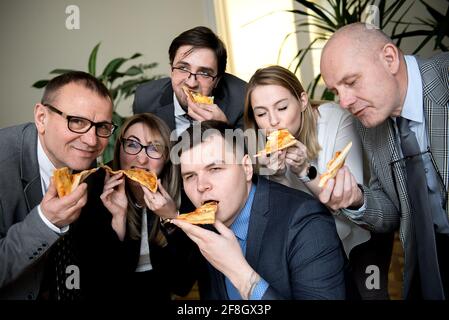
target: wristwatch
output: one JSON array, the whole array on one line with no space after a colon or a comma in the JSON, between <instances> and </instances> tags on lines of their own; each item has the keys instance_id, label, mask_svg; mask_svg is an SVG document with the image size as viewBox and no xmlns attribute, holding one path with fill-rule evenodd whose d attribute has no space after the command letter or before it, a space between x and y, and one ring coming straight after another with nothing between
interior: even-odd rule
<instances>
[{"instance_id":1,"label":"wristwatch","mask_svg":"<svg viewBox=\"0 0 449 320\"><path fill-rule=\"evenodd\" d=\"M316 167L310 164L309 165L307 169L306 174L306 175L301 177L299 176L298 175L299 180L303 182L304 183L309 182L317 177L317 171Z\"/></svg>"}]
</instances>

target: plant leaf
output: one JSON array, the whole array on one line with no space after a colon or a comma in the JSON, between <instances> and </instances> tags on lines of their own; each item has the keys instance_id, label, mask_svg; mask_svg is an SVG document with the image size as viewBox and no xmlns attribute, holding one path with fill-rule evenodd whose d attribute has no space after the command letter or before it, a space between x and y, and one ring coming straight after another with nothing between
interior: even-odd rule
<instances>
[{"instance_id":1,"label":"plant leaf","mask_svg":"<svg viewBox=\"0 0 449 320\"><path fill-rule=\"evenodd\" d=\"M96 76L96 65L97 53L101 42L99 42L94 48L91 53L89 57L88 64L88 71L91 75Z\"/></svg>"},{"instance_id":2,"label":"plant leaf","mask_svg":"<svg viewBox=\"0 0 449 320\"><path fill-rule=\"evenodd\" d=\"M49 80L38 80L40 81L37 81L31 86L38 89L40 89L44 87L48 84Z\"/></svg>"}]
</instances>

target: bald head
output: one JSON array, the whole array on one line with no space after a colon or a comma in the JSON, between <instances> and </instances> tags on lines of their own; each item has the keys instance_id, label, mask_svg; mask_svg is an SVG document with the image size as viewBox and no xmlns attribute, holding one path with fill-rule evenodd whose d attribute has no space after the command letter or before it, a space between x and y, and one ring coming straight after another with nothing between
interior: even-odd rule
<instances>
[{"instance_id":1,"label":"bald head","mask_svg":"<svg viewBox=\"0 0 449 320\"><path fill-rule=\"evenodd\" d=\"M400 113L407 86L407 72L403 55L388 36L373 26L363 23L355 23L343 27L336 32L325 45L321 57L321 63L320 67L322 76L327 88L339 95L339 102L342 107L349 110L367 127L373 127L379 124L388 117Z\"/></svg>"},{"instance_id":2,"label":"bald head","mask_svg":"<svg viewBox=\"0 0 449 320\"><path fill-rule=\"evenodd\" d=\"M334 50L348 50L348 53L353 54L373 54L388 43L393 44L392 40L384 32L372 25L359 22L357 23L349 24L337 30L327 42L323 49L322 56L322 60L330 52Z\"/></svg>"}]
</instances>

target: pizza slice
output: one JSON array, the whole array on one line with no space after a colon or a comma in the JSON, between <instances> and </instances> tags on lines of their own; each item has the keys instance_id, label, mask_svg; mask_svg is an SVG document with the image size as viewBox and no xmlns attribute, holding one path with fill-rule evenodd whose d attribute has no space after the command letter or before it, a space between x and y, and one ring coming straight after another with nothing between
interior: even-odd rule
<instances>
[{"instance_id":1,"label":"pizza slice","mask_svg":"<svg viewBox=\"0 0 449 320\"><path fill-rule=\"evenodd\" d=\"M267 155L273 152L287 148L295 144L297 141L293 135L291 135L288 129L280 129L282 130L277 130L270 133L267 138L267 142L265 146L265 149L256 154L255 157L261 156L263 154Z\"/></svg>"},{"instance_id":2,"label":"pizza slice","mask_svg":"<svg viewBox=\"0 0 449 320\"><path fill-rule=\"evenodd\" d=\"M155 193L157 190L157 176L154 172L141 169L135 169L135 168L123 170L118 170L114 171L108 165L103 165L103 168L107 171L112 174L117 174L122 172L125 175L130 179L137 182L146 187L152 192Z\"/></svg>"},{"instance_id":3,"label":"pizza slice","mask_svg":"<svg viewBox=\"0 0 449 320\"><path fill-rule=\"evenodd\" d=\"M190 90L188 87L184 86L183 85L183 89L185 93L193 102L207 104L213 104L214 102L214 97L212 96L205 96L197 92Z\"/></svg>"},{"instance_id":4,"label":"pizza slice","mask_svg":"<svg viewBox=\"0 0 449 320\"><path fill-rule=\"evenodd\" d=\"M348 156L350 148L352 147L352 142L349 142L342 151L337 151L334 156L327 164L327 168L326 172L321 175L320 178L318 186L323 187L329 179L334 178L336 175L339 169L344 165L346 157Z\"/></svg>"},{"instance_id":5,"label":"pizza slice","mask_svg":"<svg viewBox=\"0 0 449 320\"><path fill-rule=\"evenodd\" d=\"M98 170L98 168L91 169L82 171L76 174L72 174L68 167L63 167L54 171L53 176L54 181L57 191L58 195L60 198L64 196L69 194L90 175Z\"/></svg>"},{"instance_id":6,"label":"pizza slice","mask_svg":"<svg viewBox=\"0 0 449 320\"><path fill-rule=\"evenodd\" d=\"M194 211L186 214L179 215L176 219L185 221L192 224L213 224L215 221L215 215L218 208L218 202L214 201L211 201L204 204L198 208Z\"/></svg>"}]
</instances>

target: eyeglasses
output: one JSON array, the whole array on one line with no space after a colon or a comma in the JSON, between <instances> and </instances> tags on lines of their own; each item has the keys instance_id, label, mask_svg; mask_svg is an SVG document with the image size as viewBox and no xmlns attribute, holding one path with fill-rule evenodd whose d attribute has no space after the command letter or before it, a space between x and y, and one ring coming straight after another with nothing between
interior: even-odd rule
<instances>
[{"instance_id":1,"label":"eyeglasses","mask_svg":"<svg viewBox=\"0 0 449 320\"><path fill-rule=\"evenodd\" d=\"M161 145L156 143L149 143L151 144L145 146L138 142L132 139L121 138L121 142L125 153L132 155L137 155L143 149L145 149L145 152L148 157L154 159L159 159L163 157L165 147Z\"/></svg>"},{"instance_id":2,"label":"eyeglasses","mask_svg":"<svg viewBox=\"0 0 449 320\"><path fill-rule=\"evenodd\" d=\"M67 125L69 130L74 133L83 134L87 132L94 126L95 128L95 133L98 137L107 138L111 136L117 127L115 124L107 122L94 122L88 119L81 117L68 115L51 105L47 103L43 105L53 112L57 113L67 120Z\"/></svg>"},{"instance_id":3,"label":"eyeglasses","mask_svg":"<svg viewBox=\"0 0 449 320\"><path fill-rule=\"evenodd\" d=\"M398 167L405 171L406 162L414 158L428 154L430 155L430 158L438 179L440 186L442 203L442 207L445 209L448 198L448 194L446 191L445 183L439 170L430 148L428 148L427 151L421 152L417 154L408 156L398 159L392 160L390 163L390 167L393 179L395 180L394 169L392 169L396 166L400 166ZM394 184L396 190L396 180ZM396 192L399 194L397 189Z\"/></svg>"},{"instance_id":4,"label":"eyeglasses","mask_svg":"<svg viewBox=\"0 0 449 320\"><path fill-rule=\"evenodd\" d=\"M176 75L180 77L185 77L188 79L192 76L194 76L195 80L199 81L210 82L214 81L217 77L217 75L213 76L206 72L200 72L194 73L184 67L172 67L172 72Z\"/></svg>"}]
</instances>

